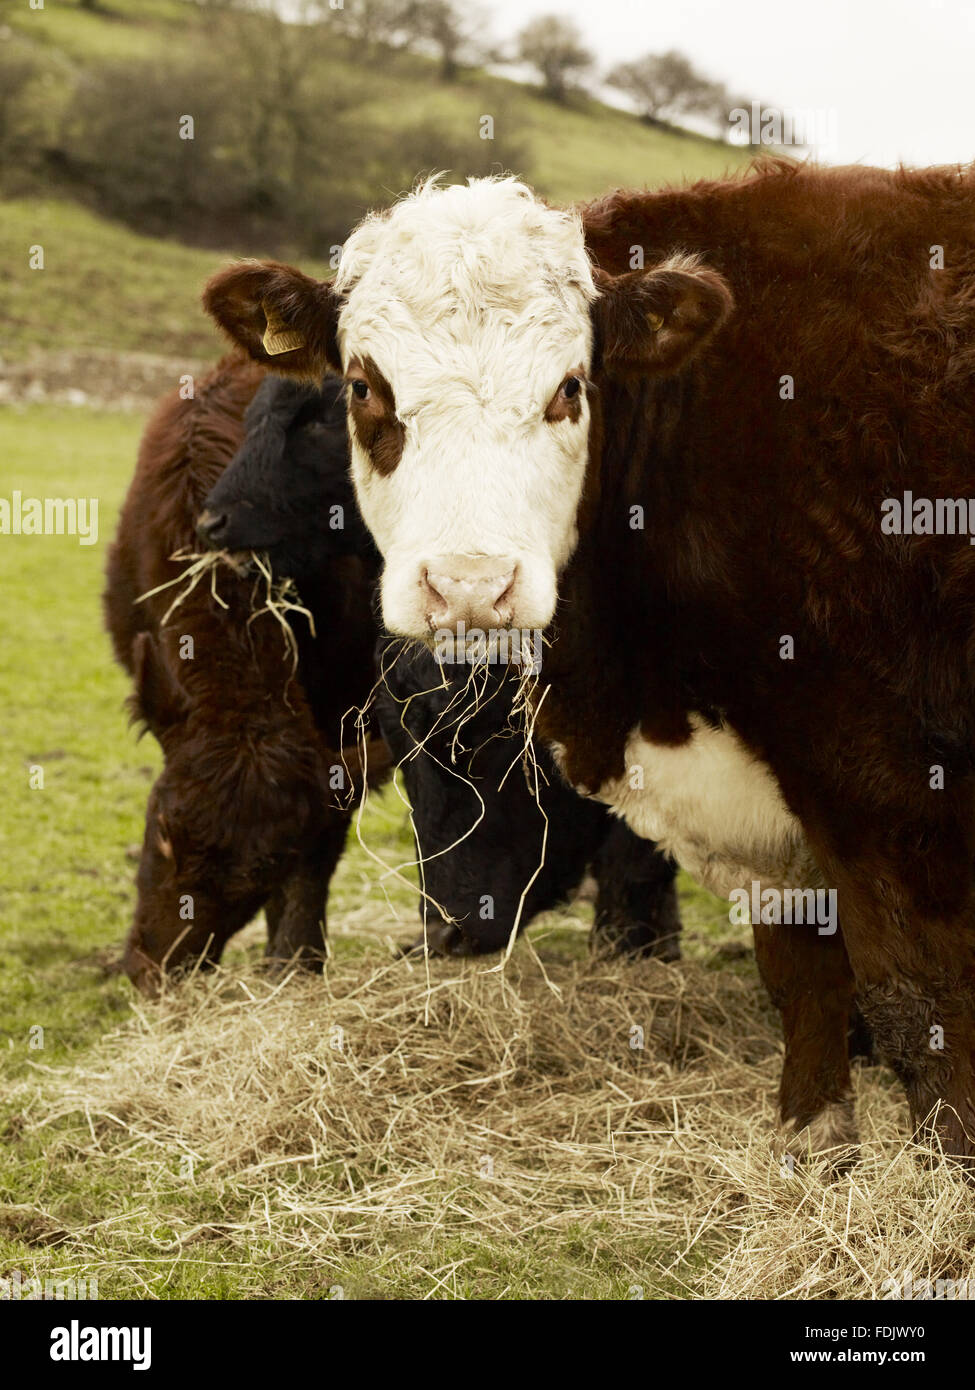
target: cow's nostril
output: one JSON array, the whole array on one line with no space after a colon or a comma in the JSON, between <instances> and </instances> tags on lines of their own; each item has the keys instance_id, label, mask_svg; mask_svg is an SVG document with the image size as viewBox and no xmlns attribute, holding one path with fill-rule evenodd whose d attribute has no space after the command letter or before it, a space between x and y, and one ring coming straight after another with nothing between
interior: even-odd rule
<instances>
[{"instance_id":1,"label":"cow's nostril","mask_svg":"<svg viewBox=\"0 0 975 1390\"><path fill-rule=\"evenodd\" d=\"M517 566L503 578L507 581L502 590L493 600L493 606L501 618L506 621L510 614L512 596L515 585Z\"/></svg>"},{"instance_id":2,"label":"cow's nostril","mask_svg":"<svg viewBox=\"0 0 975 1390\"><path fill-rule=\"evenodd\" d=\"M198 535L204 540L211 544L219 544L228 527L229 517L227 513L213 513L205 509L197 519L196 528Z\"/></svg>"},{"instance_id":3,"label":"cow's nostril","mask_svg":"<svg viewBox=\"0 0 975 1390\"><path fill-rule=\"evenodd\" d=\"M421 576L420 585L424 598L428 623L441 624L446 622L449 618L451 605L443 593L435 586L430 577L428 571L424 569Z\"/></svg>"}]
</instances>

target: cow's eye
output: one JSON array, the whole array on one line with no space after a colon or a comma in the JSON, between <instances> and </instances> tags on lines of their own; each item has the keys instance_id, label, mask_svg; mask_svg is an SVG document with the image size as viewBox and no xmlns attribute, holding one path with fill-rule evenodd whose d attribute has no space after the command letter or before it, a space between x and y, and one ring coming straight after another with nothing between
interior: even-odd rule
<instances>
[{"instance_id":1,"label":"cow's eye","mask_svg":"<svg viewBox=\"0 0 975 1390\"><path fill-rule=\"evenodd\" d=\"M366 400L369 395L369 387L367 382L362 379L355 379L352 383L352 390L357 399L362 400Z\"/></svg>"},{"instance_id":2,"label":"cow's eye","mask_svg":"<svg viewBox=\"0 0 975 1390\"><path fill-rule=\"evenodd\" d=\"M544 419L549 423L568 421L575 423L581 421L583 409L583 393L585 382L584 369L580 367L565 377L555 394L549 402L544 413Z\"/></svg>"}]
</instances>

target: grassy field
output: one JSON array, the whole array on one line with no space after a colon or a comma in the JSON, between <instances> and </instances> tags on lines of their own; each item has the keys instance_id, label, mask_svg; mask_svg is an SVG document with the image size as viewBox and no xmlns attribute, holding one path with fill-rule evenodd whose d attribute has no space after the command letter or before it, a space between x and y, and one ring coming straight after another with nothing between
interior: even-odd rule
<instances>
[{"instance_id":1,"label":"grassy field","mask_svg":"<svg viewBox=\"0 0 975 1390\"><path fill-rule=\"evenodd\" d=\"M55 58L83 64L86 59L103 56L121 59L151 58L158 50L161 42L170 45L192 42L194 30L194 7L179 0L112 0L93 11L81 8L75 0L59 0L38 10L10 7L3 19L20 37L38 45Z\"/></svg>"},{"instance_id":2,"label":"grassy field","mask_svg":"<svg viewBox=\"0 0 975 1390\"><path fill-rule=\"evenodd\" d=\"M857 1075L864 1162L837 1182L815 1167L786 1172L775 1153L773 1093L782 1056L777 1022L759 985L747 940L720 903L681 879L686 960L675 966L594 961L587 952L590 908L579 904L539 921L500 973L492 962L405 964L388 947L416 931L410 890L382 884L375 857L392 864L410 857L406 811L392 790L371 800L335 883L329 912L333 954L323 980L270 983L261 973L262 926L254 924L228 950L225 970L147 1005L111 969L132 908L132 858L159 752L150 738L137 744L120 707L126 689L99 624L103 555L130 472L141 422L136 416L36 406L3 411L4 492L100 498L98 545L82 548L73 537L0 538L0 708L5 712L0 767L5 793L0 837L0 1273L98 1279L100 1296L470 1298L876 1297L890 1274L970 1275L975 1231L964 1186L943 1168L923 1169L906 1145L906 1117L899 1090L880 1067Z\"/></svg>"},{"instance_id":3,"label":"grassy field","mask_svg":"<svg viewBox=\"0 0 975 1390\"><path fill-rule=\"evenodd\" d=\"M14 358L27 350L108 349L119 352L149 351L172 357L204 358L216 356L221 348L216 332L199 307L199 291L224 258L214 253L142 236L110 222L73 203L61 200L22 199L5 202L0 219L0 294L7 330L0 355ZM42 271L28 268L28 247L43 245L45 261Z\"/></svg>"}]
</instances>

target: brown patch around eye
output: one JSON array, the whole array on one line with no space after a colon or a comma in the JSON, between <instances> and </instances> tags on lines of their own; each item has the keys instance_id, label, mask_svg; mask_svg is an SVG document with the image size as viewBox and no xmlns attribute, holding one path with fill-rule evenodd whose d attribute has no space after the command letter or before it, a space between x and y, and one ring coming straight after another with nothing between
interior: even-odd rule
<instances>
[{"instance_id":1,"label":"brown patch around eye","mask_svg":"<svg viewBox=\"0 0 975 1390\"><path fill-rule=\"evenodd\" d=\"M369 357L352 359L346 374L350 386L357 381L364 381L369 389L365 399L361 399L354 388L349 390L349 415L359 444L367 452L376 471L385 476L393 473L401 458L406 429L397 417L394 397L391 386Z\"/></svg>"},{"instance_id":2,"label":"brown patch around eye","mask_svg":"<svg viewBox=\"0 0 975 1390\"><path fill-rule=\"evenodd\" d=\"M578 422L582 414L582 401L587 387L587 379L583 368L579 367L568 374L545 409L544 418L546 422L552 423L564 420Z\"/></svg>"}]
</instances>

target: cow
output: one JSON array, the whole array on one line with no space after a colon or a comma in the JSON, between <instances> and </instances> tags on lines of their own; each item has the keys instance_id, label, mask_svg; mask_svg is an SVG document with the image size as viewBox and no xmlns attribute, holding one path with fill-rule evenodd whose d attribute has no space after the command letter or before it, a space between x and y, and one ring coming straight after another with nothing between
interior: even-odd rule
<instances>
[{"instance_id":1,"label":"cow","mask_svg":"<svg viewBox=\"0 0 975 1390\"><path fill-rule=\"evenodd\" d=\"M373 681L375 551L359 519L348 478L343 402L320 392L301 412L267 411L265 371L238 354L221 361L185 400L176 391L162 401L144 432L135 473L108 557L104 610L116 657L133 678L130 712L161 744L165 764L150 793L137 876L137 900L122 965L139 990L155 993L165 970L218 961L227 940L264 906L269 930L267 957L321 968L328 884L343 849L351 813L356 757L340 751L342 716L367 697ZM267 536L266 555L276 574L288 574L301 583L301 600L317 623L317 641L300 615L292 615L300 659L296 672L283 629L270 611L254 616L267 585L243 557L197 585L166 617L180 586L152 592L186 568L169 557L201 548L196 530L205 501L246 437L252 446L281 429L296 463L317 467L315 495L344 510L347 526L329 530L297 502L281 534ZM368 759L375 778L389 761L377 740Z\"/></svg>"},{"instance_id":2,"label":"cow","mask_svg":"<svg viewBox=\"0 0 975 1390\"><path fill-rule=\"evenodd\" d=\"M457 666L438 666L424 648L400 652L398 643L381 634L377 640L377 684L369 708L395 761L402 764L424 876L420 910L425 930L411 948L437 955L481 955L504 948L516 925L521 928L574 893L591 864L598 888L593 938L600 948L620 954L678 959L680 923L673 864L599 805L582 799L562 783L544 748L532 743L531 754L540 764L536 799L523 775L513 768L509 722L517 683L488 667L477 673L494 691L460 732L448 713L462 684ZM264 552L277 572L297 578L300 593L314 592L314 575L338 551L374 555L372 543L350 498L344 400L338 398L335 378L325 379L326 406L323 411L320 387L269 376L248 408L242 445L205 500L196 528L205 543L236 553ZM305 687L323 665L304 658L300 670Z\"/></svg>"},{"instance_id":3,"label":"cow","mask_svg":"<svg viewBox=\"0 0 975 1390\"><path fill-rule=\"evenodd\" d=\"M378 685L373 709L386 742L401 769L409 799L424 893L420 906L424 929L412 948L445 955L477 955L505 948L513 932L570 897L579 887L588 865L598 885L591 943L594 949L627 956L653 956L670 962L679 958L680 919L675 885L676 865L650 842L639 838L604 806L580 797L561 779L544 744L520 738L513 712L520 686L511 667L439 665L426 648L384 635L377 644ZM472 709L465 693L469 682L477 682L483 696Z\"/></svg>"},{"instance_id":4,"label":"cow","mask_svg":"<svg viewBox=\"0 0 975 1390\"><path fill-rule=\"evenodd\" d=\"M553 209L513 177L425 185L352 231L333 284L274 262L231 265L211 279L204 300L218 324L257 361L298 377L331 366L347 377L354 477L360 508L383 556L382 611L389 631L434 644L439 631L473 627L548 631L535 730L552 746L568 782L607 803L715 890L748 898L760 969L783 1019L785 1048L779 1108L796 1146L856 1154L846 1025L854 998L905 1089L916 1129L934 1128L947 1154L975 1158L975 711L973 707L975 548L938 518L966 494L975 446L975 173L969 168L888 171L768 162L741 176L658 191L617 191L576 210ZM776 907L786 894L835 894L821 919L787 925Z\"/></svg>"}]
</instances>

